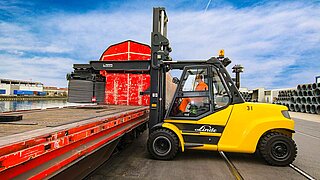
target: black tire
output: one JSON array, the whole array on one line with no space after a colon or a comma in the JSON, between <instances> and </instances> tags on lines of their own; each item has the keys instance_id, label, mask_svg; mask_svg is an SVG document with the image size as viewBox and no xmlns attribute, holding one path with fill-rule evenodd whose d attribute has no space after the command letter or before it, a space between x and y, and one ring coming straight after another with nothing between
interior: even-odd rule
<instances>
[{"instance_id":1,"label":"black tire","mask_svg":"<svg viewBox=\"0 0 320 180\"><path fill-rule=\"evenodd\" d=\"M286 166L292 163L295 159L297 155L297 147L295 143L292 139L292 138L287 136L284 134L277 132L270 132L262 137L259 142L259 151L262 157L268 164L278 166Z\"/></svg>"},{"instance_id":2,"label":"black tire","mask_svg":"<svg viewBox=\"0 0 320 180\"><path fill-rule=\"evenodd\" d=\"M176 155L178 151L179 147L179 141L176 135L171 131L167 129L157 129L150 134L149 137L147 144L147 147L150 154L153 158L161 160L169 160L173 159Z\"/></svg>"}]
</instances>

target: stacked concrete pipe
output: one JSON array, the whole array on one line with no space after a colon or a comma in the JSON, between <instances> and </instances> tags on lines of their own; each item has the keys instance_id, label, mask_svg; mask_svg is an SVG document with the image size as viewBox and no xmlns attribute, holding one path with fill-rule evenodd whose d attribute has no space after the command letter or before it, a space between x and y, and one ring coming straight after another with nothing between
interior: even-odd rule
<instances>
[{"instance_id":1,"label":"stacked concrete pipe","mask_svg":"<svg viewBox=\"0 0 320 180\"><path fill-rule=\"evenodd\" d=\"M246 92L240 92L240 93L246 102L251 102L252 100L252 93Z\"/></svg>"},{"instance_id":2,"label":"stacked concrete pipe","mask_svg":"<svg viewBox=\"0 0 320 180\"><path fill-rule=\"evenodd\" d=\"M287 106L290 111L301 112L309 113L314 114L320 114L320 83L315 83L311 84L304 84L298 85L296 90L289 90L279 91L279 95L276 99L275 103Z\"/></svg>"}]
</instances>

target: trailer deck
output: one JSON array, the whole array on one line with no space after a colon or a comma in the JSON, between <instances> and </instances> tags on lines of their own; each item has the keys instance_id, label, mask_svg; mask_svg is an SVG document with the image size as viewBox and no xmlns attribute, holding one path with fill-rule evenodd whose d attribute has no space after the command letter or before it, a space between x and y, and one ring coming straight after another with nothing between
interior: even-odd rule
<instances>
[{"instance_id":1,"label":"trailer deck","mask_svg":"<svg viewBox=\"0 0 320 180\"><path fill-rule=\"evenodd\" d=\"M0 122L0 179L9 179L13 178L24 179L34 179L51 178L65 172L74 165L103 148L107 153L101 158L101 162L95 162L89 170L93 170L95 165L99 166L104 160L108 159L120 138L131 131L143 131L148 118L148 108L140 106L109 106L98 105L94 106L82 106L25 111L1 113L1 116L23 116L22 120L18 121L4 122ZM90 172L80 171L81 176L73 176L78 177L82 177Z\"/></svg>"},{"instance_id":2,"label":"trailer deck","mask_svg":"<svg viewBox=\"0 0 320 180\"><path fill-rule=\"evenodd\" d=\"M141 108L141 106L121 106L109 105L107 106L75 106L60 108L52 108L41 110L42 109L35 110L31 110L1 113L1 115L9 116L10 115L16 116L23 115L23 119L20 121L4 122L0 122L0 137L2 137L23 132L50 127L56 127L68 124L99 117L103 117L109 115L130 110Z\"/></svg>"}]
</instances>

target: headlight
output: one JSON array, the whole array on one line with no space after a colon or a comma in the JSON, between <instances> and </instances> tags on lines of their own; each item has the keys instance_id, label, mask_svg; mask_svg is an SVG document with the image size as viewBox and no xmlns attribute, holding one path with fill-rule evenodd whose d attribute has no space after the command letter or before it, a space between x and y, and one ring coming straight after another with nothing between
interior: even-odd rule
<instances>
[{"instance_id":1,"label":"headlight","mask_svg":"<svg viewBox=\"0 0 320 180\"><path fill-rule=\"evenodd\" d=\"M288 111L286 110L282 110L284 111L281 111L284 117L289 118L287 119L291 119L291 118Z\"/></svg>"}]
</instances>

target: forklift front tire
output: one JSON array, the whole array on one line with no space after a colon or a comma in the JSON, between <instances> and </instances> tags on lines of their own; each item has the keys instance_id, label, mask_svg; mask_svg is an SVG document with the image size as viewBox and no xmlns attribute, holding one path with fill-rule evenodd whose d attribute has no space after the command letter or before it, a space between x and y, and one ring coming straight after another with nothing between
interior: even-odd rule
<instances>
[{"instance_id":1,"label":"forklift front tire","mask_svg":"<svg viewBox=\"0 0 320 180\"><path fill-rule=\"evenodd\" d=\"M284 134L277 132L272 132L265 135L260 139L259 144L259 150L260 154L262 157L268 164L278 166L286 166L292 163L295 159L297 155L297 148L295 143L292 138L287 136Z\"/></svg>"},{"instance_id":2,"label":"forklift front tire","mask_svg":"<svg viewBox=\"0 0 320 180\"><path fill-rule=\"evenodd\" d=\"M179 141L176 135L171 131L167 129L158 129L152 132L149 137L147 144L148 150L151 156L156 159L163 160L169 160L173 159L176 155L178 151L179 145Z\"/></svg>"}]
</instances>

